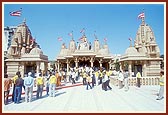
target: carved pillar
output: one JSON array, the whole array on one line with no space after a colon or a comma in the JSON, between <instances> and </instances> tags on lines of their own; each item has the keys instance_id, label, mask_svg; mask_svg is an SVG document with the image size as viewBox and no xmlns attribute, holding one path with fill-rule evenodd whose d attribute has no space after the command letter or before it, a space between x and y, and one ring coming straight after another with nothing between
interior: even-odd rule
<instances>
[{"instance_id":1,"label":"carved pillar","mask_svg":"<svg viewBox=\"0 0 168 115\"><path fill-rule=\"evenodd\" d=\"M111 60L107 63L109 63L109 69L113 68L112 67L112 61Z\"/></svg>"},{"instance_id":2,"label":"carved pillar","mask_svg":"<svg viewBox=\"0 0 168 115\"><path fill-rule=\"evenodd\" d=\"M69 70L69 62L68 58L66 62L67 64L67 73Z\"/></svg>"},{"instance_id":3,"label":"carved pillar","mask_svg":"<svg viewBox=\"0 0 168 115\"><path fill-rule=\"evenodd\" d=\"M120 71L122 71L122 62L118 63L120 64Z\"/></svg>"},{"instance_id":4,"label":"carved pillar","mask_svg":"<svg viewBox=\"0 0 168 115\"><path fill-rule=\"evenodd\" d=\"M147 61L144 61L143 66L143 75L141 76L146 77L146 65Z\"/></svg>"},{"instance_id":5,"label":"carved pillar","mask_svg":"<svg viewBox=\"0 0 168 115\"><path fill-rule=\"evenodd\" d=\"M100 65L100 69L102 66L102 59L100 59L99 63Z\"/></svg>"},{"instance_id":6,"label":"carved pillar","mask_svg":"<svg viewBox=\"0 0 168 115\"><path fill-rule=\"evenodd\" d=\"M60 63L58 59L57 64L57 71L61 70L60 69Z\"/></svg>"},{"instance_id":7,"label":"carved pillar","mask_svg":"<svg viewBox=\"0 0 168 115\"><path fill-rule=\"evenodd\" d=\"M129 64L128 67L129 77L132 77L132 62L130 61L127 63Z\"/></svg>"},{"instance_id":8,"label":"carved pillar","mask_svg":"<svg viewBox=\"0 0 168 115\"><path fill-rule=\"evenodd\" d=\"M36 73L39 73L40 69L40 62L36 62L37 68L36 69Z\"/></svg>"},{"instance_id":9,"label":"carved pillar","mask_svg":"<svg viewBox=\"0 0 168 115\"><path fill-rule=\"evenodd\" d=\"M78 58L76 56L75 61L75 67L78 67Z\"/></svg>"},{"instance_id":10,"label":"carved pillar","mask_svg":"<svg viewBox=\"0 0 168 115\"><path fill-rule=\"evenodd\" d=\"M49 62L44 62L44 69L45 75L47 73L48 63Z\"/></svg>"},{"instance_id":11,"label":"carved pillar","mask_svg":"<svg viewBox=\"0 0 168 115\"><path fill-rule=\"evenodd\" d=\"M19 67L19 70L21 74L22 79L24 76L24 63L22 61Z\"/></svg>"},{"instance_id":12,"label":"carved pillar","mask_svg":"<svg viewBox=\"0 0 168 115\"><path fill-rule=\"evenodd\" d=\"M93 67L93 57L91 57L90 64L91 62L91 67Z\"/></svg>"}]
</instances>

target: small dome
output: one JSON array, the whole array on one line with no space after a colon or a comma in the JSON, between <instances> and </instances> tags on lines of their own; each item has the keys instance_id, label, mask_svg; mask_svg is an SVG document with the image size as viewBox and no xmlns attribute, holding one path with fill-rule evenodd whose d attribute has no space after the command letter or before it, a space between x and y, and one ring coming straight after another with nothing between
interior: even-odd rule
<instances>
[{"instance_id":1,"label":"small dome","mask_svg":"<svg viewBox=\"0 0 168 115\"><path fill-rule=\"evenodd\" d=\"M42 50L40 48L37 47L33 48L30 52L30 54L43 54Z\"/></svg>"},{"instance_id":2,"label":"small dome","mask_svg":"<svg viewBox=\"0 0 168 115\"><path fill-rule=\"evenodd\" d=\"M141 48L139 48L139 53L144 54L148 53L147 52L147 50L144 46Z\"/></svg>"},{"instance_id":3,"label":"small dome","mask_svg":"<svg viewBox=\"0 0 168 115\"><path fill-rule=\"evenodd\" d=\"M134 55L138 54L138 53L135 47L128 47L125 52L125 54Z\"/></svg>"}]
</instances>

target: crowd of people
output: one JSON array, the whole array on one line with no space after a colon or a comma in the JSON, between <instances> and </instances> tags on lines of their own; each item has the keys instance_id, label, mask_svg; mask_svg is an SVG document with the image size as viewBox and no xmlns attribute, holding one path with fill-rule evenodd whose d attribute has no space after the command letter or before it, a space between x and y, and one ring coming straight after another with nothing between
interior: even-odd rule
<instances>
[{"instance_id":1,"label":"crowd of people","mask_svg":"<svg viewBox=\"0 0 168 115\"><path fill-rule=\"evenodd\" d=\"M41 72L35 74L35 77L33 77L32 72L28 72L24 77L21 77L21 75L19 71L18 72L17 71L15 76L10 79L6 73L4 76L4 105L8 104L8 99L11 88L13 89L12 96L12 101L17 104L21 102L20 100L21 100L22 89L24 89L25 95L25 102L27 102L27 103L32 101L33 93L33 88L36 87L36 99L42 98L44 89L44 87L46 91L46 95L51 97L55 97L56 87L61 86L61 83L64 82L64 84L70 83L75 84L81 79L82 79L82 84L86 86L86 90L93 89L95 86L102 85L102 90L106 91L108 90L112 90L112 88L110 85L110 76L115 75L119 76L118 77L118 85L119 89L120 89L124 88L125 92L129 90L129 86L128 81L129 74L127 70L117 72L114 70L110 69L108 70L100 68L93 68L85 66L85 67L74 68L70 68L68 72L64 69L57 71L48 71L48 74L44 77ZM163 77L164 73L163 72L159 75L161 75L160 85L161 87L159 92L157 100L159 100L163 98L164 88L163 89L164 83ZM137 78L137 86L140 87L140 81L141 75L139 71L136 76Z\"/></svg>"}]
</instances>

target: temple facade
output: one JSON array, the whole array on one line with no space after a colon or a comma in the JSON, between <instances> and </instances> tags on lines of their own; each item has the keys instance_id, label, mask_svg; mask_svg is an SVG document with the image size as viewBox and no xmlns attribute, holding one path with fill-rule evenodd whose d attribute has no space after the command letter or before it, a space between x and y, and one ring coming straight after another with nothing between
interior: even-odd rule
<instances>
[{"instance_id":1,"label":"temple facade","mask_svg":"<svg viewBox=\"0 0 168 115\"><path fill-rule=\"evenodd\" d=\"M134 46L132 46L132 41L130 41L130 46L126 49L125 54L122 55L120 59L120 68L122 69L127 68L130 73L133 73L129 75L131 77L136 75L137 71L140 71L143 77L152 77L159 76L161 68L160 66L162 59L161 57L160 59L160 50L156 42L155 36L153 31L149 25L145 23L145 17L143 17L142 20L142 22L138 29L134 43Z\"/></svg>"},{"instance_id":2,"label":"temple facade","mask_svg":"<svg viewBox=\"0 0 168 115\"><path fill-rule=\"evenodd\" d=\"M88 66L91 67L103 67L107 69L111 68L112 61L112 57L109 50L107 43L106 43L101 47L100 43L97 37L96 36L93 44L89 43L85 34L84 33L81 39L80 43L76 44L75 39L74 41L73 37L69 44L69 45L68 49L65 44L66 43L63 43L61 48L60 52L56 58L56 66L58 70L65 68L65 69L69 70L69 68L74 67Z\"/></svg>"},{"instance_id":3,"label":"temple facade","mask_svg":"<svg viewBox=\"0 0 168 115\"><path fill-rule=\"evenodd\" d=\"M9 48L7 52L7 59L5 60L5 64L6 68L5 72L8 73L9 77L13 77L17 71L20 71L22 76L23 77L25 73L31 72L34 73L42 71L42 72L46 72L47 70L48 60L48 56L44 55L42 51L39 46L33 38L31 34L31 32L26 24L26 20L24 20L23 23L19 24L17 27L11 42L11 46Z\"/></svg>"}]
</instances>

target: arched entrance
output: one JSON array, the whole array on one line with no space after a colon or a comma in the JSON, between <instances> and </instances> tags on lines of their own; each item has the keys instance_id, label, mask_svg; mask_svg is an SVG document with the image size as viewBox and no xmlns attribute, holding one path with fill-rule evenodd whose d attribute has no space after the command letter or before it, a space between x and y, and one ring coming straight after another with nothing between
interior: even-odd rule
<instances>
[{"instance_id":1,"label":"arched entrance","mask_svg":"<svg viewBox=\"0 0 168 115\"><path fill-rule=\"evenodd\" d=\"M89 60L88 60L79 60L79 67L89 66L90 68L91 64Z\"/></svg>"},{"instance_id":2,"label":"arched entrance","mask_svg":"<svg viewBox=\"0 0 168 115\"><path fill-rule=\"evenodd\" d=\"M102 67L106 69L107 71L109 68L109 66L108 62L103 62L102 65Z\"/></svg>"},{"instance_id":3,"label":"arched entrance","mask_svg":"<svg viewBox=\"0 0 168 115\"><path fill-rule=\"evenodd\" d=\"M66 70L67 66L67 64L65 63L61 63L61 68L62 70Z\"/></svg>"},{"instance_id":4,"label":"arched entrance","mask_svg":"<svg viewBox=\"0 0 168 115\"><path fill-rule=\"evenodd\" d=\"M32 72L32 76L35 77L36 69L37 69L37 65L34 63L33 63L27 62L29 63L25 63L25 69L24 74L28 74L28 72Z\"/></svg>"},{"instance_id":5,"label":"arched entrance","mask_svg":"<svg viewBox=\"0 0 168 115\"><path fill-rule=\"evenodd\" d=\"M100 61L96 60L93 62L93 66L97 68L101 67L100 66L99 62Z\"/></svg>"},{"instance_id":6,"label":"arched entrance","mask_svg":"<svg viewBox=\"0 0 168 115\"><path fill-rule=\"evenodd\" d=\"M75 67L75 63L74 60L71 60L70 63L70 67L73 68Z\"/></svg>"},{"instance_id":7,"label":"arched entrance","mask_svg":"<svg viewBox=\"0 0 168 115\"><path fill-rule=\"evenodd\" d=\"M137 64L139 65L135 65L133 66L134 76L132 77L135 77L138 71L141 73L142 76L142 65Z\"/></svg>"}]
</instances>

